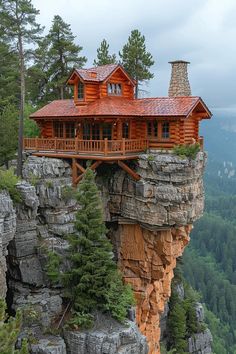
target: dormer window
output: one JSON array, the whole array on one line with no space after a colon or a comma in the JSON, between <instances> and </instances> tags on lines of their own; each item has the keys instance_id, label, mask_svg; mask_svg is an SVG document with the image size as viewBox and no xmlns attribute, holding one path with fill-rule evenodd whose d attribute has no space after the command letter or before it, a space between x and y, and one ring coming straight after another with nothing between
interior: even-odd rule
<instances>
[{"instance_id":1,"label":"dormer window","mask_svg":"<svg viewBox=\"0 0 236 354\"><path fill-rule=\"evenodd\" d=\"M108 91L108 95L112 95L121 96L122 92L122 87L120 83L108 83L108 88L107 86Z\"/></svg>"},{"instance_id":2,"label":"dormer window","mask_svg":"<svg viewBox=\"0 0 236 354\"><path fill-rule=\"evenodd\" d=\"M84 84L81 82L79 82L78 85L78 98L79 100L83 100L84 98Z\"/></svg>"}]
</instances>

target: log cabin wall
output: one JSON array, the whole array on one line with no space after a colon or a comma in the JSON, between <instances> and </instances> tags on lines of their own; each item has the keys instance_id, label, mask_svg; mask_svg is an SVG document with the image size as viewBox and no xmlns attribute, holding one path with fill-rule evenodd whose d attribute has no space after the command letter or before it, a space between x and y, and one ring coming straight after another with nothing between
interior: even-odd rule
<instances>
[{"instance_id":1,"label":"log cabin wall","mask_svg":"<svg viewBox=\"0 0 236 354\"><path fill-rule=\"evenodd\" d=\"M193 142L193 138L196 141L198 141L198 122L194 116L187 118L184 122L184 144L190 144Z\"/></svg>"},{"instance_id":2,"label":"log cabin wall","mask_svg":"<svg viewBox=\"0 0 236 354\"><path fill-rule=\"evenodd\" d=\"M43 138L52 138L53 136L53 122L51 121L44 121L44 122L41 129L41 134Z\"/></svg>"}]
</instances>

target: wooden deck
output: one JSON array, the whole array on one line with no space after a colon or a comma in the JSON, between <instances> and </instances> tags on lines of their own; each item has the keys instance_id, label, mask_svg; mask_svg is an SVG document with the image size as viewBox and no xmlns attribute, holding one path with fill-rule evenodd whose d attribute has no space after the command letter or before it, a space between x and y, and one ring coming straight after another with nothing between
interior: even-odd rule
<instances>
[{"instance_id":1,"label":"wooden deck","mask_svg":"<svg viewBox=\"0 0 236 354\"><path fill-rule=\"evenodd\" d=\"M48 156L67 157L71 156L72 157L78 156L78 157L86 159L96 158L98 159L102 157L117 159L118 156L124 157L128 155L132 158L132 156L138 152L144 152L148 147L148 139L132 139L110 140L106 139L102 140L89 140L69 139L49 138L51 139L43 138L24 138L24 150L29 151L40 156Z\"/></svg>"}]
</instances>

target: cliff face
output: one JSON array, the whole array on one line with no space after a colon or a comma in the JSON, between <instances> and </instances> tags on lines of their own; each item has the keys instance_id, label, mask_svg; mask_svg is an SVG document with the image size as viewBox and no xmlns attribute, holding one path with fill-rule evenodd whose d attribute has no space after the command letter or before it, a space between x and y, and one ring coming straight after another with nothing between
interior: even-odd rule
<instances>
[{"instance_id":1,"label":"cliff face","mask_svg":"<svg viewBox=\"0 0 236 354\"><path fill-rule=\"evenodd\" d=\"M176 259L181 256L185 247L189 241L189 237L193 222L202 215L204 204L204 197L202 177L205 163L205 153L199 153L196 160L182 159L170 154L162 154L142 155L138 163L137 170L142 178L139 182L135 182L130 179L121 170L108 180L106 187L103 182L103 193L106 206L106 217L112 224L111 238L117 251L118 260L126 282L132 284L137 302L136 320L142 333L147 337L150 354L159 353L160 327L160 316L170 295L171 289L171 281L173 277L173 270L176 265Z\"/></svg>"},{"instance_id":2,"label":"cliff face","mask_svg":"<svg viewBox=\"0 0 236 354\"><path fill-rule=\"evenodd\" d=\"M140 182L135 182L120 169L110 177L98 172L97 182L100 186L105 208L105 218L108 223L110 237L113 243L118 262L126 281L132 285L137 300L136 313L136 320L140 330L147 338L150 354L159 353L160 317L170 293L170 287L177 258L181 255L188 242L192 224L203 212L203 186L202 177L205 161L205 154L200 152L195 160L181 159L171 154L154 153L141 156L136 168L141 177ZM40 326L49 327L54 318L62 313L62 297L60 288L50 286L44 271L45 260L48 249L53 249L64 255L68 244L60 237L73 231L73 221L78 206L73 198L66 196L65 187L71 184L71 167L63 160L30 157L24 167L24 177L28 182L21 182L17 187L21 192L23 203L14 207L8 194L4 192L0 194L0 290L3 297L6 293L6 255L8 260L8 286L12 294L12 307L34 306L38 313ZM100 344L96 346L96 353L102 354L112 338L118 339L113 343L114 351L105 351L110 354L114 352L139 354L147 352L145 341L135 328L127 341L122 339L125 335L123 327L112 331L99 332ZM81 343L81 348L70 349L71 353L91 354L95 352L93 346L95 336L92 334L73 339L73 343ZM40 345L46 341L39 339ZM70 340L67 344L69 349Z\"/></svg>"}]
</instances>

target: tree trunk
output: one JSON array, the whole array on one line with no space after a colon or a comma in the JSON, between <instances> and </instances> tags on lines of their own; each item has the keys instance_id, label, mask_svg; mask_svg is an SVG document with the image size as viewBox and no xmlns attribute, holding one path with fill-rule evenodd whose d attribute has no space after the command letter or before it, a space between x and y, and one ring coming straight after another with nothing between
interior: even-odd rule
<instances>
[{"instance_id":1,"label":"tree trunk","mask_svg":"<svg viewBox=\"0 0 236 354\"><path fill-rule=\"evenodd\" d=\"M21 177L22 175L23 155L23 126L24 116L25 96L25 74L24 69L25 71L24 64L24 57L23 46L22 37L20 34L18 37L19 54L20 68L20 85L21 89L20 100L20 104L19 123L18 142L18 146L17 167L17 175Z\"/></svg>"},{"instance_id":2,"label":"tree trunk","mask_svg":"<svg viewBox=\"0 0 236 354\"><path fill-rule=\"evenodd\" d=\"M138 80L136 80L135 93L135 97L137 100L138 96Z\"/></svg>"}]
</instances>

